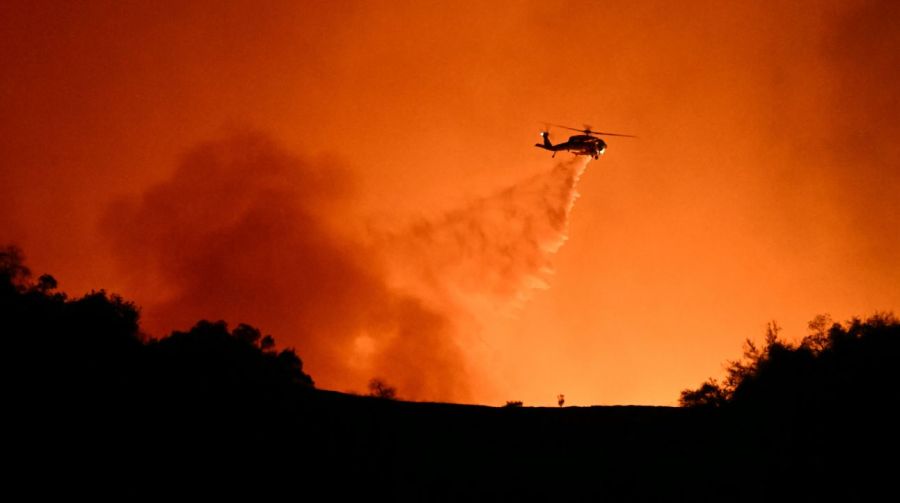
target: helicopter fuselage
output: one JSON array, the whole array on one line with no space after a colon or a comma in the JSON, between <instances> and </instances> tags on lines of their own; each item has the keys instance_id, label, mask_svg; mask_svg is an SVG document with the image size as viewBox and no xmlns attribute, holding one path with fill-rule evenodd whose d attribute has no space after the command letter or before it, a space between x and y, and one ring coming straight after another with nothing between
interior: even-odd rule
<instances>
[{"instance_id":1,"label":"helicopter fuselage","mask_svg":"<svg viewBox=\"0 0 900 503\"><path fill-rule=\"evenodd\" d=\"M607 145L601 138L587 134L570 136L568 141L554 145L550 142L548 133L542 131L543 143L534 144L538 147L554 152L553 156L560 151L567 151L577 155L586 155L597 159L605 152Z\"/></svg>"}]
</instances>

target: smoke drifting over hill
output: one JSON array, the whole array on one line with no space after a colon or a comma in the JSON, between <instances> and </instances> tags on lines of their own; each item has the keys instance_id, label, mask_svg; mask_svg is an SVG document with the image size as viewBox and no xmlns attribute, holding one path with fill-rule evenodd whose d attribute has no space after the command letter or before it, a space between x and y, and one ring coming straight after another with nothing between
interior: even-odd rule
<instances>
[{"instance_id":1,"label":"smoke drifting over hill","mask_svg":"<svg viewBox=\"0 0 900 503\"><path fill-rule=\"evenodd\" d=\"M398 387L404 398L465 401L469 398L468 331L495 308L514 305L526 299L531 290L546 285L553 255L565 241L569 213L576 197L575 186L588 162L581 159L561 162L550 171L430 221L421 221L389 236L351 235L337 223L351 212L351 177L338 166L296 158L262 135L241 135L199 146L186 156L172 177L137 196L120 200L109 208L103 222L118 259L144 304L145 327L156 336L188 326L201 317L256 324L298 350L320 387L360 390L369 378L379 375Z\"/></svg>"}]
</instances>

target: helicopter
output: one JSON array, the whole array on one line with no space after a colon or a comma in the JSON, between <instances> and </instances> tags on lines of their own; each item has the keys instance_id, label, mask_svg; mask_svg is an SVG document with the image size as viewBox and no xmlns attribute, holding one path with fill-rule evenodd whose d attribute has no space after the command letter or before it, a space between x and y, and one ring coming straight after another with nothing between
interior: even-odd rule
<instances>
[{"instance_id":1,"label":"helicopter","mask_svg":"<svg viewBox=\"0 0 900 503\"><path fill-rule=\"evenodd\" d=\"M543 143L538 143L534 146L553 152L552 158L560 151L569 151L576 155L587 155L597 159L605 152L607 145L598 135L628 137L635 138L636 136L624 134L601 132L591 130L590 126L585 125L584 129L580 129L553 124L548 124L546 128L540 134L543 139ZM583 134L570 136L568 141L553 145L549 139L549 126L553 126L579 132Z\"/></svg>"}]
</instances>

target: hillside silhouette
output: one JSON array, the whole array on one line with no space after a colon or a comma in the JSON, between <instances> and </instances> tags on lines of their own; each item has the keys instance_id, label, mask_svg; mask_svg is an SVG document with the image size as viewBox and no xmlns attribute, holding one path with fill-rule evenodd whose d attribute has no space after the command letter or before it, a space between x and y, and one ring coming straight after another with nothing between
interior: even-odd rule
<instances>
[{"instance_id":1,"label":"hillside silhouette","mask_svg":"<svg viewBox=\"0 0 900 503\"><path fill-rule=\"evenodd\" d=\"M358 497L409 500L477 500L568 499L651 501L867 500L890 486L897 446L898 352L900 322L886 313L840 325L820 316L810 325L811 334L796 345L780 339L778 326L770 325L764 346L748 342L743 359L730 363L724 382L711 380L681 394L683 407L561 407L511 407L494 407L391 401L396 390L373 378L372 396L356 396L316 389L294 349L278 349L274 338L247 324L231 328L223 321L199 321L190 330L154 340L141 333L138 308L131 302L100 290L75 299L60 292L52 275L32 276L17 247L0 249L0 324L4 339L3 363L8 375L7 418L8 458L14 462L9 477L28 488L29 495L173 496L215 497L245 495L259 499L280 495L324 499Z\"/></svg>"}]
</instances>

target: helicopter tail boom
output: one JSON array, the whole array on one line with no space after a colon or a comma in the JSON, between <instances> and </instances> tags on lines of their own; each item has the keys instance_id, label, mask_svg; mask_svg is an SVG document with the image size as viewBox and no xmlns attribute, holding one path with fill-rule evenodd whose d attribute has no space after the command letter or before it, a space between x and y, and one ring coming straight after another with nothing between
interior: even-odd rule
<instances>
[{"instance_id":1,"label":"helicopter tail boom","mask_svg":"<svg viewBox=\"0 0 900 503\"><path fill-rule=\"evenodd\" d=\"M540 133L544 143L539 143L535 144L536 147L543 148L549 150L553 150L554 145L550 142L548 133L545 130Z\"/></svg>"}]
</instances>

